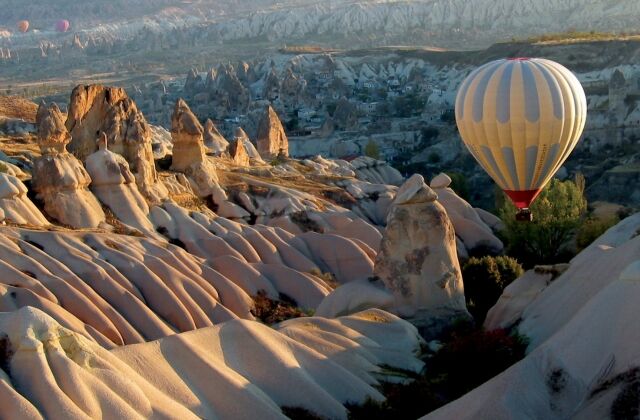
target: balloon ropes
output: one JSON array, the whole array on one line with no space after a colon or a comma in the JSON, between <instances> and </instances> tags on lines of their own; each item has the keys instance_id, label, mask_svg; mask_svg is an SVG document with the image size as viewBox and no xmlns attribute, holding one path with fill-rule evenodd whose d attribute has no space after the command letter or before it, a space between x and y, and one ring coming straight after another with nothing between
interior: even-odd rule
<instances>
[{"instance_id":1,"label":"balloon ropes","mask_svg":"<svg viewBox=\"0 0 640 420\"><path fill-rule=\"evenodd\" d=\"M517 220L531 220L530 205L565 161L578 143L586 123L587 105L585 93L578 79L567 68L550 60L535 58L500 59L486 64L473 71L463 82L458 92L455 106L456 122L463 141L470 152L482 167L510 198L519 210Z\"/></svg>"}]
</instances>

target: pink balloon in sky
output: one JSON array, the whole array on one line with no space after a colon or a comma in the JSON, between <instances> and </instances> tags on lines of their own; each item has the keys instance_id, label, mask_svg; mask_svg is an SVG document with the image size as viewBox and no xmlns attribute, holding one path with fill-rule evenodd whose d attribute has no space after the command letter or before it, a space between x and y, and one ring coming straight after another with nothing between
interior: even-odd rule
<instances>
[{"instance_id":1,"label":"pink balloon in sky","mask_svg":"<svg viewBox=\"0 0 640 420\"><path fill-rule=\"evenodd\" d=\"M70 26L70 24L68 20L66 20L62 19L64 20L59 20L56 24L56 30L59 32L67 32Z\"/></svg>"}]
</instances>

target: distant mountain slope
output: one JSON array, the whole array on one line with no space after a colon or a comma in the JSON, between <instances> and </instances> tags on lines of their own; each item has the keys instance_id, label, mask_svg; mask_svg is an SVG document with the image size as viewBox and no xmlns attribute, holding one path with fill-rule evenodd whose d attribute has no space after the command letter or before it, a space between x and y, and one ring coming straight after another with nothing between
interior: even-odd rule
<instances>
[{"instance_id":1,"label":"distant mountain slope","mask_svg":"<svg viewBox=\"0 0 640 420\"><path fill-rule=\"evenodd\" d=\"M197 26L210 36L227 41L250 38L265 38L278 43L307 41L343 45L414 44L434 42L446 46L457 46L487 44L506 39L568 30L629 31L640 30L640 2L633 0L457 0L352 1L284 0L279 2L264 0L201 0L187 1L165 0L116 0L107 2L94 0L79 2L34 0L25 5L22 0L7 0L9 4L0 20L0 25L12 26L18 19L31 19L35 28L46 28L53 20L63 17L71 20L74 28L87 30L95 27L95 23L111 23L107 30L114 36L133 36L137 29L151 26L160 31L167 27L163 23L182 28ZM104 34L105 27L98 32Z\"/></svg>"},{"instance_id":2,"label":"distant mountain slope","mask_svg":"<svg viewBox=\"0 0 640 420\"><path fill-rule=\"evenodd\" d=\"M454 38L459 43L490 43L501 39L574 29L581 30L631 31L639 29L640 3L635 0L475 0L334 1L300 0L286 0L279 2L263 0L203 0L197 1L151 0L136 1L118 0L106 2L94 0L79 2L34 0L25 5L22 0L10 0L0 24L11 25L18 19L32 19L37 27L60 17L69 18L76 29L92 28L96 22L111 22L127 21L127 25L142 26L137 22L144 16L145 25L154 20L160 23L181 21L180 26L203 25L206 31L224 40L233 40L258 37L281 42L306 40L316 42L357 42L361 45L387 43L420 43L432 40L449 45ZM121 27L117 25L110 27L116 37Z\"/></svg>"}]
</instances>

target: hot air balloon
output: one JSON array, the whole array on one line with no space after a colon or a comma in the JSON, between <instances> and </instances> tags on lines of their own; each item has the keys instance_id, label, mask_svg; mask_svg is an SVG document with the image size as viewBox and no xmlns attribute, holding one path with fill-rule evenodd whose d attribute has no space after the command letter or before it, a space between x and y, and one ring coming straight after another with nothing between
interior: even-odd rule
<instances>
[{"instance_id":1,"label":"hot air balloon","mask_svg":"<svg viewBox=\"0 0 640 420\"><path fill-rule=\"evenodd\" d=\"M20 32L24 33L28 31L30 23L26 20L22 20L18 22L17 23L17 27Z\"/></svg>"},{"instance_id":2,"label":"hot air balloon","mask_svg":"<svg viewBox=\"0 0 640 420\"><path fill-rule=\"evenodd\" d=\"M550 60L535 58L500 59L486 64L473 71L463 82L457 94L455 109L457 126L464 143L478 163L507 194L519 210L516 219L521 220L532 220L530 205L564 162L578 143L586 122L587 105L584 91L579 81L567 68Z\"/></svg>"},{"instance_id":3,"label":"hot air balloon","mask_svg":"<svg viewBox=\"0 0 640 420\"><path fill-rule=\"evenodd\" d=\"M70 24L68 20L62 19L63 20L58 20L56 24L56 31L61 32L67 32L70 26Z\"/></svg>"}]
</instances>

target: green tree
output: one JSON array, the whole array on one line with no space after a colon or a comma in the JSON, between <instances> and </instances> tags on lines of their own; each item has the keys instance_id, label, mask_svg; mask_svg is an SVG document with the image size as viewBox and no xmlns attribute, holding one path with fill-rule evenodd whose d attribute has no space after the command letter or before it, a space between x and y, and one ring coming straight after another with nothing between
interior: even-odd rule
<instances>
[{"instance_id":1,"label":"green tree","mask_svg":"<svg viewBox=\"0 0 640 420\"><path fill-rule=\"evenodd\" d=\"M467 178L464 174L457 172L447 172L446 174L450 177L452 181L449 187L454 190L456 194L467 201L469 201L470 195L469 184L468 186Z\"/></svg>"},{"instance_id":2,"label":"green tree","mask_svg":"<svg viewBox=\"0 0 640 420\"><path fill-rule=\"evenodd\" d=\"M434 144L440 133L438 129L434 127L427 126L422 128L420 132L421 136L421 146L424 147Z\"/></svg>"},{"instance_id":3,"label":"green tree","mask_svg":"<svg viewBox=\"0 0 640 420\"><path fill-rule=\"evenodd\" d=\"M380 159L380 152L379 147L375 141L371 140L369 140L364 149L364 151L365 155L370 157L374 159Z\"/></svg>"},{"instance_id":4,"label":"green tree","mask_svg":"<svg viewBox=\"0 0 640 420\"><path fill-rule=\"evenodd\" d=\"M519 222L515 220L517 210L513 204L502 196L499 201L497 209L499 215L505 224L504 237L508 254L515 257L527 267L539 264L551 264L566 261L570 253L567 248L567 244L573 236L587 208L587 204L584 194L584 177L578 175L575 182L570 180L562 182L554 178L530 207L534 218L533 222Z\"/></svg>"},{"instance_id":5,"label":"green tree","mask_svg":"<svg viewBox=\"0 0 640 420\"><path fill-rule=\"evenodd\" d=\"M523 274L523 268L514 258L503 256L491 257L493 256L485 256L481 258L472 257L462 266L462 273L467 304L469 310L479 324L483 322L489 309L495 304L505 288L512 282Z\"/></svg>"}]
</instances>

